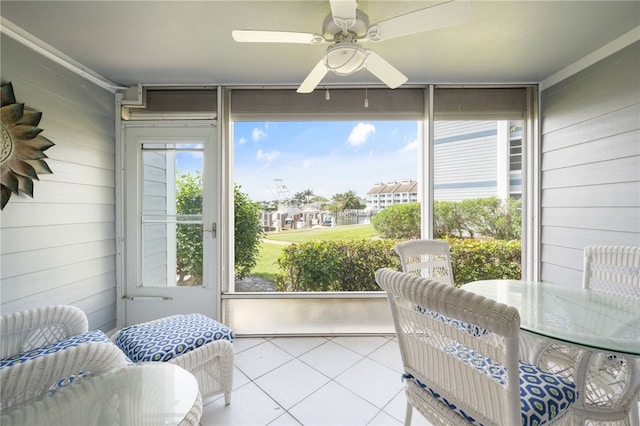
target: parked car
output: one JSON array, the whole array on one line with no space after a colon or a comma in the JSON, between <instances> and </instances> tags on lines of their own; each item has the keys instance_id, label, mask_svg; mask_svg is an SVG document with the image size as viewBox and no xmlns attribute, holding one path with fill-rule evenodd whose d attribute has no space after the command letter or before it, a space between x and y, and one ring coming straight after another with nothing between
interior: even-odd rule
<instances>
[{"instance_id":1,"label":"parked car","mask_svg":"<svg viewBox=\"0 0 640 426\"><path fill-rule=\"evenodd\" d=\"M324 226L332 226L333 222L333 217L331 216L326 216L328 217L324 217L322 224Z\"/></svg>"}]
</instances>

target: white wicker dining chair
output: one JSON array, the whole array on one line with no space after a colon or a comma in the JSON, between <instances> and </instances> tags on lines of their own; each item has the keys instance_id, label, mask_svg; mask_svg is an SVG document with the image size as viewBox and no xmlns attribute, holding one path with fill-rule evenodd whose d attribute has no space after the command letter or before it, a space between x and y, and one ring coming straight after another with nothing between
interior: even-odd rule
<instances>
[{"instance_id":1,"label":"white wicker dining chair","mask_svg":"<svg viewBox=\"0 0 640 426\"><path fill-rule=\"evenodd\" d=\"M516 309L453 286L418 276L386 269L376 271L376 281L387 293L403 363L407 406L405 425L411 425L413 407L434 425L523 425L570 424L570 406L575 400L575 385L567 379L544 372L534 366L518 362L520 316Z\"/></svg>"},{"instance_id":2,"label":"white wicker dining chair","mask_svg":"<svg viewBox=\"0 0 640 426\"><path fill-rule=\"evenodd\" d=\"M454 285L454 279L452 270L449 243L445 240L437 240L419 239L402 242L395 245L394 249L400 258L403 272L407 273L435 279L446 284Z\"/></svg>"},{"instance_id":3,"label":"white wicker dining chair","mask_svg":"<svg viewBox=\"0 0 640 426\"><path fill-rule=\"evenodd\" d=\"M548 346L539 356L538 365L548 370L573 379L578 386L581 397L575 407L576 424L588 424L592 421L604 421L608 425L617 424L639 426L637 396L640 391L640 361L636 358L619 354L583 350L578 347L555 343ZM640 247L620 246L592 246L584 248L583 265L583 288L640 300Z\"/></svg>"}]
</instances>

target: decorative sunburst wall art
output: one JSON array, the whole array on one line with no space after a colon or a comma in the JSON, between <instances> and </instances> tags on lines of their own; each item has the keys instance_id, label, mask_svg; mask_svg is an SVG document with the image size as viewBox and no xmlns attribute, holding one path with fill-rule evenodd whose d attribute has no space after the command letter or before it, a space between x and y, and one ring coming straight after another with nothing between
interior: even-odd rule
<instances>
[{"instance_id":1,"label":"decorative sunburst wall art","mask_svg":"<svg viewBox=\"0 0 640 426\"><path fill-rule=\"evenodd\" d=\"M14 94L11 82L1 85L1 107L0 111L1 129L0 164L1 201L0 210L4 209L12 194L18 195L20 191L33 198L33 179L39 180L38 173L53 173L44 159L48 158L43 152L55 144L39 134L43 131L37 127L42 117L42 113L31 109L26 109L24 103L17 103Z\"/></svg>"}]
</instances>

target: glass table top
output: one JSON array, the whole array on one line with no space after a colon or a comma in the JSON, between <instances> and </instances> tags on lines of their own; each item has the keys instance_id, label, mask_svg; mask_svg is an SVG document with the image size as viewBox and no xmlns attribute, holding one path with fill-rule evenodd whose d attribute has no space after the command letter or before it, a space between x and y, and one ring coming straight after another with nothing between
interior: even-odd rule
<instances>
[{"instance_id":1,"label":"glass table top","mask_svg":"<svg viewBox=\"0 0 640 426\"><path fill-rule=\"evenodd\" d=\"M640 355L640 301L580 288L573 288L547 283L510 280L488 280L472 282L463 286L464 289L517 308L521 318L521 329L533 333L558 340L583 346L633 355Z\"/></svg>"}]
</instances>

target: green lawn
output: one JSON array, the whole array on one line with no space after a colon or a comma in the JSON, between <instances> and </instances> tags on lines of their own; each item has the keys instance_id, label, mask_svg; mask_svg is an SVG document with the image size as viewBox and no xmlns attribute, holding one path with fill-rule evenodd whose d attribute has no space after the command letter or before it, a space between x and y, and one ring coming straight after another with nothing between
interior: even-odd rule
<instances>
[{"instance_id":1,"label":"green lawn","mask_svg":"<svg viewBox=\"0 0 640 426\"><path fill-rule=\"evenodd\" d=\"M347 225L332 227L313 228L294 230L289 230L278 232L270 232L266 233L265 239L271 240L291 242L303 242L313 240L348 240L365 239L373 237L377 235L371 224L362 224L360 225Z\"/></svg>"},{"instance_id":2,"label":"green lawn","mask_svg":"<svg viewBox=\"0 0 640 426\"><path fill-rule=\"evenodd\" d=\"M377 236L371 224L365 225L348 225L333 227L326 227L315 229L290 230L278 232L268 232L260 246L260 250L257 263L251 274L256 275L274 282L278 268L277 259L279 258L284 246L282 243L273 243L269 241L288 242L294 242L298 243L313 240L350 240L365 239Z\"/></svg>"}]
</instances>

